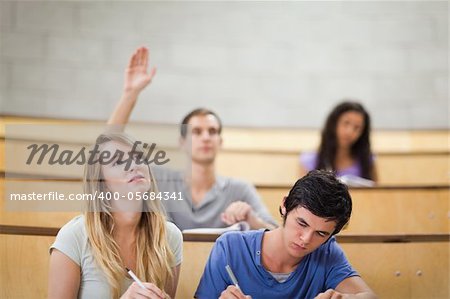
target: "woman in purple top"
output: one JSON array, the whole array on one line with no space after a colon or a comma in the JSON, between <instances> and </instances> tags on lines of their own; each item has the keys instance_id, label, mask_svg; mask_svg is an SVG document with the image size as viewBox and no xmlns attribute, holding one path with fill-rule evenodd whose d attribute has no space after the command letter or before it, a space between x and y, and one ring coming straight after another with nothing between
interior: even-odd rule
<instances>
[{"instance_id":1,"label":"woman in purple top","mask_svg":"<svg viewBox=\"0 0 450 299\"><path fill-rule=\"evenodd\" d=\"M321 169L334 170L338 176L351 175L374 181L378 180L370 143L370 116L361 104L356 102L342 102L334 108L327 118L326 123L321 136L321 143L317 153L303 153L300 157L300 172L301 176L314 169Z\"/></svg>"}]
</instances>

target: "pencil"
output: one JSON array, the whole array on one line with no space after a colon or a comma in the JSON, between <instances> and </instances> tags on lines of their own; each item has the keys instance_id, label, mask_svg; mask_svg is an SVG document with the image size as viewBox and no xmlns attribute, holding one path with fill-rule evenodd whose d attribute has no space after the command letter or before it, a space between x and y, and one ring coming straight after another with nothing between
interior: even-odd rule
<instances>
[{"instance_id":1,"label":"pencil","mask_svg":"<svg viewBox=\"0 0 450 299\"><path fill-rule=\"evenodd\" d=\"M146 288L143 284L135 274L130 269L126 268L126 269L128 272L128 273L132 278L142 289L146 289Z\"/></svg>"},{"instance_id":2,"label":"pencil","mask_svg":"<svg viewBox=\"0 0 450 299\"><path fill-rule=\"evenodd\" d=\"M225 266L227 273L228 271L228 274L234 285L240 290L241 290L239 286L238 282L230 266L228 265Z\"/></svg>"}]
</instances>

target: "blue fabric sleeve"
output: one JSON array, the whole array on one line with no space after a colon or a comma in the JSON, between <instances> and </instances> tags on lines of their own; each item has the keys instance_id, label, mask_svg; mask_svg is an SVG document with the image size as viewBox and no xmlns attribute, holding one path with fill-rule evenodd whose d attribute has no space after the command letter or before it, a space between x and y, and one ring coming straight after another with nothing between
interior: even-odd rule
<instances>
[{"instance_id":1,"label":"blue fabric sleeve","mask_svg":"<svg viewBox=\"0 0 450 299\"><path fill-rule=\"evenodd\" d=\"M222 235L216 242L211 252L207 262L202 276L194 297L201 299L218 298L223 290L227 288L229 284L227 275L225 267L227 264L227 253L225 241Z\"/></svg>"},{"instance_id":2,"label":"blue fabric sleeve","mask_svg":"<svg viewBox=\"0 0 450 299\"><path fill-rule=\"evenodd\" d=\"M329 251L327 256L329 268L327 272L326 281L326 289L334 289L345 279L354 276L360 276L353 268L348 261L343 251L340 247L335 240L330 240L328 250Z\"/></svg>"}]
</instances>

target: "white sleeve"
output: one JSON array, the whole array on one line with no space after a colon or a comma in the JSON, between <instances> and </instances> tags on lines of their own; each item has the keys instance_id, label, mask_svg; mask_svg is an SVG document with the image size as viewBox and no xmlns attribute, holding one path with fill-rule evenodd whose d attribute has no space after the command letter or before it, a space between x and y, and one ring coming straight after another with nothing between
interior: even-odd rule
<instances>
[{"instance_id":1,"label":"white sleeve","mask_svg":"<svg viewBox=\"0 0 450 299\"><path fill-rule=\"evenodd\" d=\"M81 267L81 262L83 243L83 233L85 232L84 227L80 227L79 221L78 217L69 222L60 229L53 244L51 246L49 250L50 255L53 249L57 249L68 257ZM84 222L80 223L83 224Z\"/></svg>"}]
</instances>

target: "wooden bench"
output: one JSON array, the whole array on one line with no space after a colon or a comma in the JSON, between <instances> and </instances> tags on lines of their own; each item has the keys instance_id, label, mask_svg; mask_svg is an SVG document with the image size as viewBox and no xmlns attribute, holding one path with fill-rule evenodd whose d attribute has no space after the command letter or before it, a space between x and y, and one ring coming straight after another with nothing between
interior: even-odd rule
<instances>
[{"instance_id":1,"label":"wooden bench","mask_svg":"<svg viewBox=\"0 0 450 299\"><path fill-rule=\"evenodd\" d=\"M446 233L450 232L450 190L448 186L418 186L414 187L408 186L396 186L391 187L359 188L351 188L350 193L352 196L353 206L351 219L348 226L342 233L360 234L375 233L375 234L394 233ZM278 209L284 196L288 194L290 188L285 188L275 187L271 188L265 187L259 187L258 191L273 217L281 221Z\"/></svg>"},{"instance_id":2,"label":"wooden bench","mask_svg":"<svg viewBox=\"0 0 450 299\"><path fill-rule=\"evenodd\" d=\"M343 233L361 234L374 233L378 234L391 233L450 233L450 186L397 186L395 187L355 188L349 189L353 199L353 211L350 223ZM82 181L28 180L7 180L0 178L0 205L0 224L21 225L51 227L60 227L72 218L83 211L85 203L83 201L67 202L37 201L11 201L5 194L5 187L27 193L35 192L40 193L56 192L68 194L82 193ZM257 190L272 216L281 223L278 208L283 198L289 191L289 187L258 187ZM17 183L19 187L15 188L13 183Z\"/></svg>"},{"instance_id":3,"label":"wooden bench","mask_svg":"<svg viewBox=\"0 0 450 299\"><path fill-rule=\"evenodd\" d=\"M450 242L450 234L442 234L422 235L352 235L338 236L338 241L343 248L348 258L354 267L381 298L449 298L449 259L448 250ZM58 228L15 227L0 225L0 259L2 266L0 273L0 298L45 298L47 294L48 264L49 259L48 248L52 244ZM184 256L177 294L178 299L192 298L217 235L198 236L185 233L183 246ZM22 287L25 280L28 287Z\"/></svg>"},{"instance_id":4,"label":"wooden bench","mask_svg":"<svg viewBox=\"0 0 450 299\"><path fill-rule=\"evenodd\" d=\"M354 210L350 224L342 233L339 240L350 261L381 298L449 298L449 208L450 204L449 187L449 131L376 131L373 135L374 149L376 153L381 186L373 189L351 189L354 205ZM257 185L258 191L274 216L278 219L278 205L297 177L298 152L315 149L319 138L316 130L235 129L231 128L224 131L224 148L218 159L218 173L245 179ZM0 274L0 298L46 298L48 268L48 249L58 228L80 212L7 211L5 206L4 179L0 179L0 260L2 267ZM191 298L196 287L215 237L198 242L193 236L185 236L184 257L177 298ZM48 181L36 180L27 182L28 190L41 190L59 188L68 192L81 192L80 169L51 173ZM5 124L33 122L38 124L51 123L55 125L85 125L84 121L50 120L6 117L0 119L0 173L4 175L5 167ZM14 233L5 233L5 225L51 227L44 234L40 228L32 235L28 234L30 228ZM138 124L129 128L144 139L149 133L148 124ZM37 176L35 172L20 168L9 172L20 177ZM77 136L81 139L72 145L79 148L84 141L86 136ZM166 141L169 146L176 144L176 139ZM174 128L168 128L166 134L171 135ZM20 157L18 150L10 159ZM20 138L12 142L29 142ZM38 177L49 173L47 168ZM67 177L67 181L59 181L60 177ZM28 282L27 288L23 288L23 281ZM59 140L62 136L52 136Z\"/></svg>"},{"instance_id":5,"label":"wooden bench","mask_svg":"<svg viewBox=\"0 0 450 299\"><path fill-rule=\"evenodd\" d=\"M224 131L224 146L217 159L217 172L222 175L241 178L260 186L291 185L298 177L299 153L316 149L319 131L315 130L229 128ZM434 131L375 131L373 144L378 168L379 184L383 186L408 185L448 185L450 181L450 132L446 130ZM25 147L37 141L58 143L74 150L93 142L96 136L106 128L103 122L35 119L4 117L0 119L0 149L5 150L5 136L13 154L8 156L8 162L0 154L0 171L36 174L44 174L75 177L81 177L83 167L33 167L24 164L30 152ZM139 139L147 141L151 138L158 140L158 145L165 149L176 165L188 161L177 148L178 132L177 126L159 125L140 123L129 125L126 130ZM5 133L5 125L33 123L43 126L41 130L37 129L31 130L11 130L7 137ZM73 130L73 134L65 134L69 130ZM8 169L4 166L9 163Z\"/></svg>"}]
</instances>

